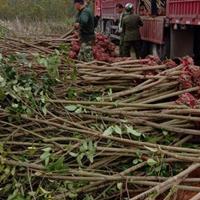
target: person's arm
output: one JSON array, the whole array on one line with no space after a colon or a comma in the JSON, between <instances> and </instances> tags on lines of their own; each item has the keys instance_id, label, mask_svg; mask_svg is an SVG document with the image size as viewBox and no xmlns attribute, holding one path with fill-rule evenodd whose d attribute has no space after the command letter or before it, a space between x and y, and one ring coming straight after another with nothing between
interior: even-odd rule
<instances>
[{"instance_id":1,"label":"person's arm","mask_svg":"<svg viewBox=\"0 0 200 200\"><path fill-rule=\"evenodd\" d=\"M121 30L122 28L121 32L124 36L125 33L125 30L126 28L124 20L124 18L122 18L121 25Z\"/></svg>"},{"instance_id":2,"label":"person's arm","mask_svg":"<svg viewBox=\"0 0 200 200\"><path fill-rule=\"evenodd\" d=\"M139 27L142 26L143 26L143 22L140 16L139 17L139 22L138 23Z\"/></svg>"},{"instance_id":3,"label":"person's arm","mask_svg":"<svg viewBox=\"0 0 200 200\"><path fill-rule=\"evenodd\" d=\"M78 13L75 17L75 22L74 27L77 31L78 30L80 25L79 22L79 15Z\"/></svg>"},{"instance_id":4,"label":"person's arm","mask_svg":"<svg viewBox=\"0 0 200 200\"><path fill-rule=\"evenodd\" d=\"M118 27L118 32L121 33L122 31L122 22L124 15L123 13L121 14L120 15Z\"/></svg>"},{"instance_id":5,"label":"person's arm","mask_svg":"<svg viewBox=\"0 0 200 200\"><path fill-rule=\"evenodd\" d=\"M98 24L100 17L99 16L95 16L94 19L94 27L95 29L98 25Z\"/></svg>"},{"instance_id":6,"label":"person's arm","mask_svg":"<svg viewBox=\"0 0 200 200\"><path fill-rule=\"evenodd\" d=\"M79 13L77 13L75 17L75 23L79 23Z\"/></svg>"}]
</instances>

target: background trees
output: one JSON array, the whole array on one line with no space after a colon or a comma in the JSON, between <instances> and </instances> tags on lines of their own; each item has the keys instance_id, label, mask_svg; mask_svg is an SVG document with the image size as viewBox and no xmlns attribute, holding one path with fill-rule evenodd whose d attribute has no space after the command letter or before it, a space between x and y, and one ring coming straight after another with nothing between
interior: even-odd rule
<instances>
[{"instance_id":1,"label":"background trees","mask_svg":"<svg viewBox=\"0 0 200 200\"><path fill-rule=\"evenodd\" d=\"M17 18L21 20L56 20L54 21L60 20L64 20L72 16L74 12L73 7L73 1L69 0L0 0L0 18L8 20Z\"/></svg>"}]
</instances>

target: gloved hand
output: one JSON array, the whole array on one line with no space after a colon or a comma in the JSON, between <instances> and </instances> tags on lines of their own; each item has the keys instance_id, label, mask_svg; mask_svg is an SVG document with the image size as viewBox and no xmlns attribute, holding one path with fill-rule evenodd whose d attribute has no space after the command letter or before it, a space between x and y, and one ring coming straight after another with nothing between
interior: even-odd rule
<instances>
[{"instance_id":1,"label":"gloved hand","mask_svg":"<svg viewBox=\"0 0 200 200\"><path fill-rule=\"evenodd\" d=\"M122 33L122 29L121 28L119 29L120 28L116 29L115 34L119 34Z\"/></svg>"},{"instance_id":2,"label":"gloved hand","mask_svg":"<svg viewBox=\"0 0 200 200\"><path fill-rule=\"evenodd\" d=\"M119 28L118 31L120 33L122 33L122 28Z\"/></svg>"},{"instance_id":3,"label":"gloved hand","mask_svg":"<svg viewBox=\"0 0 200 200\"><path fill-rule=\"evenodd\" d=\"M78 30L80 28L80 24L79 23L75 23L74 26L75 30Z\"/></svg>"}]
</instances>

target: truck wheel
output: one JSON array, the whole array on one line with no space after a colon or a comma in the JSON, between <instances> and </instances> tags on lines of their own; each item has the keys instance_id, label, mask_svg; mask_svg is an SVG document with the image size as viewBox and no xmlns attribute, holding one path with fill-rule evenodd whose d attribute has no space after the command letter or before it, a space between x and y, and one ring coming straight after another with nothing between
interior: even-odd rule
<instances>
[{"instance_id":1,"label":"truck wheel","mask_svg":"<svg viewBox=\"0 0 200 200\"><path fill-rule=\"evenodd\" d=\"M159 56L159 51L158 53L157 45L156 44L152 44L151 47L151 54L155 56Z\"/></svg>"},{"instance_id":2,"label":"truck wheel","mask_svg":"<svg viewBox=\"0 0 200 200\"><path fill-rule=\"evenodd\" d=\"M164 45L154 44L152 44L151 47L151 51L150 51L152 55L157 56L162 60L166 58L166 50Z\"/></svg>"},{"instance_id":3,"label":"truck wheel","mask_svg":"<svg viewBox=\"0 0 200 200\"><path fill-rule=\"evenodd\" d=\"M111 20L107 20L105 24L105 28L104 31L105 29L105 33L108 37L111 33L112 31L112 24L113 24Z\"/></svg>"},{"instance_id":4,"label":"truck wheel","mask_svg":"<svg viewBox=\"0 0 200 200\"><path fill-rule=\"evenodd\" d=\"M96 31L102 33L104 32L103 26L104 24L102 19L99 19L98 26L97 24Z\"/></svg>"}]
</instances>

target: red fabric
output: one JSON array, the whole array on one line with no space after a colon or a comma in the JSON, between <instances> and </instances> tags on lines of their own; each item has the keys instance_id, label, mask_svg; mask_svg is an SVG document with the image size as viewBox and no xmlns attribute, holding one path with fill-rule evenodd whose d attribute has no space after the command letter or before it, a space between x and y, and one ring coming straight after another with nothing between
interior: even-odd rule
<instances>
[{"instance_id":1,"label":"red fabric","mask_svg":"<svg viewBox=\"0 0 200 200\"><path fill-rule=\"evenodd\" d=\"M196 66L194 66L192 58L188 57L186 57L182 59L182 64L183 66L181 75L179 76L180 88L181 89L186 89L197 86L200 86L200 67ZM198 93L200 94L200 90Z\"/></svg>"},{"instance_id":2,"label":"red fabric","mask_svg":"<svg viewBox=\"0 0 200 200\"><path fill-rule=\"evenodd\" d=\"M192 108L195 108L197 106L198 102L197 100L192 94L188 93L186 93L182 94L179 98L179 99L176 100L176 103L179 104L184 104Z\"/></svg>"},{"instance_id":3,"label":"red fabric","mask_svg":"<svg viewBox=\"0 0 200 200\"><path fill-rule=\"evenodd\" d=\"M116 58L117 54L116 56L115 50L116 46L111 42L110 41L108 37L102 34L98 33L96 35L95 45L93 47L93 51L94 57L96 60L110 62L114 62ZM75 59L77 58L79 50L80 50L80 42L78 41L72 41L69 55L70 58ZM75 34L74 32L73 37L75 40L78 36L78 34L76 33ZM121 59L121 60L125 60L128 58L123 58L125 59Z\"/></svg>"},{"instance_id":4,"label":"red fabric","mask_svg":"<svg viewBox=\"0 0 200 200\"><path fill-rule=\"evenodd\" d=\"M162 63L169 67L173 67L172 68L177 66L177 65L173 60L169 59L167 60L166 60Z\"/></svg>"},{"instance_id":5,"label":"red fabric","mask_svg":"<svg viewBox=\"0 0 200 200\"><path fill-rule=\"evenodd\" d=\"M182 63L184 66L193 65L194 65L194 62L192 58L188 56L187 56L183 58L182 59Z\"/></svg>"},{"instance_id":6,"label":"red fabric","mask_svg":"<svg viewBox=\"0 0 200 200\"><path fill-rule=\"evenodd\" d=\"M142 59L140 60L140 64L145 64L151 66L160 64L161 62L159 58L159 57L151 55L148 55L145 59Z\"/></svg>"}]
</instances>

